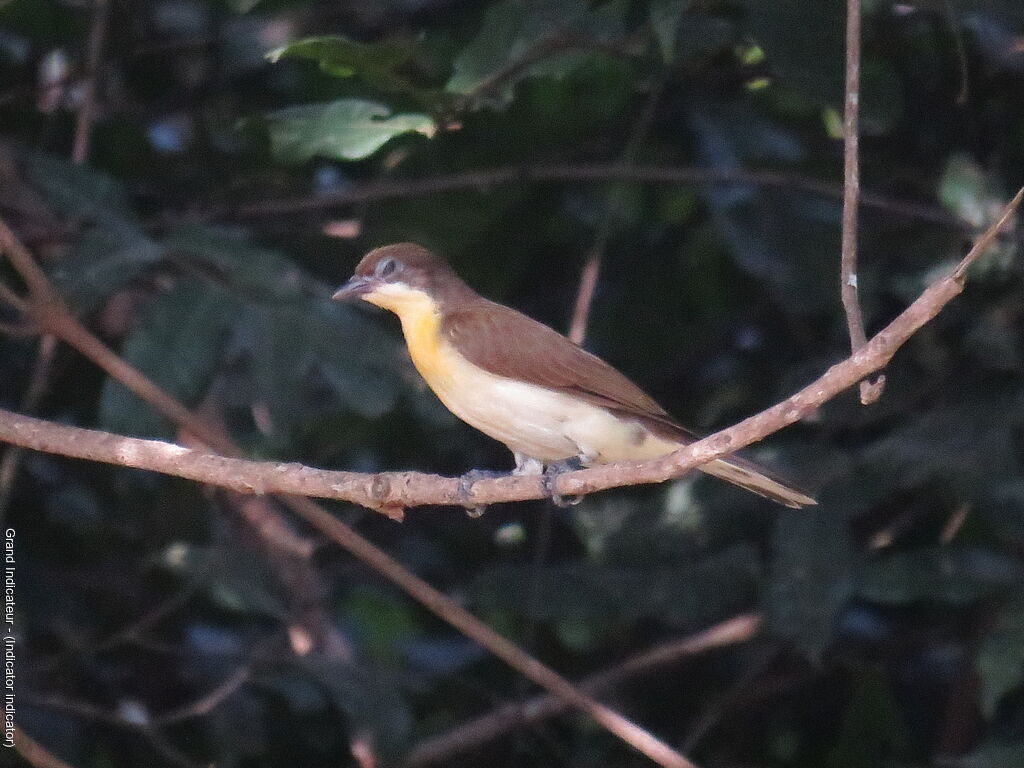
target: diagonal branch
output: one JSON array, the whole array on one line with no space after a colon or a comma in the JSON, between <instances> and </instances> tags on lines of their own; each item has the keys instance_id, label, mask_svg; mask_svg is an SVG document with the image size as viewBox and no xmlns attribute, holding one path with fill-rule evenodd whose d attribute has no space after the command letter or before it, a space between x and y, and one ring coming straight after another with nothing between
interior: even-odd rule
<instances>
[{"instance_id":1,"label":"diagonal branch","mask_svg":"<svg viewBox=\"0 0 1024 768\"><path fill-rule=\"evenodd\" d=\"M694 768L685 757L624 716L580 691L567 680L494 630L310 499L299 494L279 498L293 512L358 559L380 573L431 612L486 649L527 678L583 712L614 735L664 768ZM197 416L109 349L73 316L34 259L5 223L0 219L0 246L28 286L33 301L29 311L39 327L69 344L181 428L186 429L215 450L237 455L239 451L224 431ZM88 430L78 430L73 437L70 432L65 437L84 451L96 437L122 461L146 455L154 459L204 455L197 451L157 441L141 441ZM11 414L14 433L33 434L37 438L53 437L44 421ZM402 507L385 501L374 509L400 518ZM250 494L262 488L260 479L236 489ZM215 462L238 462L238 466L252 463L210 454ZM268 465L271 474L281 474L283 465ZM91 458L84 454L63 454ZM210 485L224 485L212 479ZM355 473L342 473L356 479ZM16 438L9 442L20 445Z\"/></svg>"},{"instance_id":2,"label":"diagonal branch","mask_svg":"<svg viewBox=\"0 0 1024 768\"><path fill-rule=\"evenodd\" d=\"M487 714L463 724L437 736L426 739L413 747L402 763L406 768L442 763L454 755L467 751L496 738L514 728L537 723L565 712L567 708L564 703L549 695L541 695L524 702L515 702L502 706ZM743 614L684 638L666 642L580 681L579 687L589 693L596 694L653 669L670 665L711 650L748 641L757 634L761 618L752 614Z\"/></svg>"},{"instance_id":3,"label":"diagonal branch","mask_svg":"<svg viewBox=\"0 0 1024 768\"><path fill-rule=\"evenodd\" d=\"M662 458L648 461L610 464L559 474L549 484L541 477L513 476L479 479L467 489L461 479L411 472L392 472L372 474L323 470L296 464L248 461L189 449L166 442L131 438L104 432L65 426L0 410L0 439L35 450L161 472L249 493L282 493L349 501L379 511L395 511L408 507L427 505L479 506L495 503L546 498L551 494L578 495L628 485L663 482L681 475L705 463L730 454L800 420L861 379L881 369L915 332L936 316L945 305L963 291L966 269L984 252L1016 210L1024 193L1023 188L965 257L949 274L932 284L895 319L854 354L832 367L810 384L774 406Z\"/></svg>"},{"instance_id":4,"label":"diagonal branch","mask_svg":"<svg viewBox=\"0 0 1024 768\"><path fill-rule=\"evenodd\" d=\"M618 486L665 481L735 451L792 424L861 379L883 367L901 346L962 290L966 271L1000 232L1022 201L1023 188L953 271L925 290L909 307L851 357L833 366L814 382L772 408L665 457L650 462L607 465L559 475L549 488L540 479L522 476L480 480L466 491L459 479L412 473L366 474L318 470L296 465L244 461L172 445L59 425L0 410L0 440L36 450L142 468L192 478L246 492L278 492L349 500L380 511L429 504L481 505L546 497L551 494L578 495ZM317 505L306 502L290 505L297 513L346 549L394 581L423 605L538 684L588 714L601 725L663 766L690 766L687 760L648 732L586 694L497 633ZM57 321L50 330L67 341L70 330L91 336L58 304ZM54 295L43 274L41 285L22 273L36 297ZM196 420L183 406L156 389L192 421ZM120 364L154 388L153 384L121 360ZM14 252L30 257L3 241L17 267ZM8 230L0 224L0 241Z\"/></svg>"},{"instance_id":5,"label":"diagonal branch","mask_svg":"<svg viewBox=\"0 0 1024 768\"><path fill-rule=\"evenodd\" d=\"M36 768L72 768L72 766L50 752L25 733L21 728L16 726L14 732L14 748L25 761Z\"/></svg>"}]
</instances>

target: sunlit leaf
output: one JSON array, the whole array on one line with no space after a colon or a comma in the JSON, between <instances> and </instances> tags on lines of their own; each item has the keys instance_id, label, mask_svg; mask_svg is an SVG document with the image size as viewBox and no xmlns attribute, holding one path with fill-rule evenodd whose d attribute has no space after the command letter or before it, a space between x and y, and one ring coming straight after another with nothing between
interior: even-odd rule
<instances>
[{"instance_id":1,"label":"sunlit leaf","mask_svg":"<svg viewBox=\"0 0 1024 768\"><path fill-rule=\"evenodd\" d=\"M405 113L393 114L389 108L377 102L357 99L343 99L331 103L302 105L286 108L266 115L272 150L278 159L285 162L299 162L318 156L342 160L359 160L370 156L394 137L408 133L417 133L429 138L434 135L435 125L430 116L420 113Z\"/></svg>"}]
</instances>

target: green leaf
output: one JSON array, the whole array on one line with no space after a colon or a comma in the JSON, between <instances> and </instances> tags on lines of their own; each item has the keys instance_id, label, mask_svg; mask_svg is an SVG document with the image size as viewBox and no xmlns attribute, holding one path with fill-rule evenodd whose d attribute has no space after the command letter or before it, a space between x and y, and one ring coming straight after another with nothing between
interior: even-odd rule
<instances>
[{"instance_id":1,"label":"green leaf","mask_svg":"<svg viewBox=\"0 0 1024 768\"><path fill-rule=\"evenodd\" d=\"M992 206L991 192L985 172L972 157L962 154L953 154L948 159L939 185L938 196L942 204L963 220L975 227L982 227L986 222L986 210Z\"/></svg>"},{"instance_id":2,"label":"green leaf","mask_svg":"<svg viewBox=\"0 0 1024 768\"><path fill-rule=\"evenodd\" d=\"M438 106L447 100L442 90L417 87L399 69L408 67L418 54L418 47L410 41L383 41L368 43L356 42L342 36L323 36L306 38L278 48L266 55L272 63L289 57L316 61L322 71L332 76L345 78L357 75L370 85L384 92L409 96L427 107Z\"/></svg>"},{"instance_id":3,"label":"green leaf","mask_svg":"<svg viewBox=\"0 0 1024 768\"><path fill-rule=\"evenodd\" d=\"M223 286L256 304L281 303L301 303L328 296L328 291L323 284L313 279L282 252L256 245L247 231L221 227L188 225L180 227L169 234L164 242L165 247L184 268L204 276L209 282Z\"/></svg>"},{"instance_id":4,"label":"green leaf","mask_svg":"<svg viewBox=\"0 0 1024 768\"><path fill-rule=\"evenodd\" d=\"M1024 569L1012 558L981 549L945 547L896 553L869 563L861 570L857 585L857 594L864 599L886 604L905 604L920 601L928 601L958 605L1005 593L1024 584Z\"/></svg>"},{"instance_id":5,"label":"green leaf","mask_svg":"<svg viewBox=\"0 0 1024 768\"><path fill-rule=\"evenodd\" d=\"M202 394L216 367L222 347L237 311L237 306L227 294L201 285L186 283L154 299L144 317L125 342L121 356L178 400L191 404ZM153 409L113 379L106 379L101 395L99 413L99 426L115 432L146 436L171 436L170 426Z\"/></svg>"},{"instance_id":6,"label":"green leaf","mask_svg":"<svg viewBox=\"0 0 1024 768\"><path fill-rule=\"evenodd\" d=\"M104 173L71 163L64 158L40 152L25 151L18 154L22 169L33 187L56 213L83 226L84 234L74 242L70 251L54 262L50 275L61 293L77 312L90 313L108 297L149 269L163 258L163 248L144 231L133 212L127 194L120 183Z\"/></svg>"},{"instance_id":7,"label":"green leaf","mask_svg":"<svg viewBox=\"0 0 1024 768\"><path fill-rule=\"evenodd\" d=\"M770 580L766 610L768 625L776 636L791 639L813 659L817 659L830 641L837 612L847 601L850 591L849 577L853 551L846 523L830 511L816 508L780 517L773 538Z\"/></svg>"},{"instance_id":8,"label":"green leaf","mask_svg":"<svg viewBox=\"0 0 1024 768\"><path fill-rule=\"evenodd\" d=\"M990 719L994 716L997 705L1004 694L1020 686L1024 669L1024 604L1012 603L1003 609L996 624L986 636L978 654L978 669L982 685L981 702L984 715Z\"/></svg>"},{"instance_id":9,"label":"green leaf","mask_svg":"<svg viewBox=\"0 0 1024 768\"><path fill-rule=\"evenodd\" d=\"M582 628L608 625L612 622L634 622L644 618L654 619L674 627L690 629L704 625L750 606L755 597L759 568L757 555L751 546L741 545L691 565L649 568L612 567L578 562L557 565L540 570L537 591L544 599L527 606L523 597L533 577L531 566L499 566L485 572L474 580L470 593L474 603L490 610L520 614L524 612L539 621L556 622L567 638L586 644L593 640L588 631L581 634Z\"/></svg>"},{"instance_id":10,"label":"green leaf","mask_svg":"<svg viewBox=\"0 0 1024 768\"><path fill-rule=\"evenodd\" d=\"M445 87L448 92L463 95L478 95L481 101L502 106L511 102L513 85L524 78L540 76L563 77L586 63L592 55L582 50L588 41L609 41L622 35L622 21L625 5L617 2L607 3L596 10L583 0L503 0L489 7L477 36L461 52L454 63L451 77ZM482 93L488 84L500 79L491 93Z\"/></svg>"},{"instance_id":11,"label":"green leaf","mask_svg":"<svg viewBox=\"0 0 1024 768\"><path fill-rule=\"evenodd\" d=\"M298 58L316 61L324 72L339 77L348 77L358 72L365 74L390 73L411 58L412 50L407 46L387 42L359 43L340 36L323 36L306 38L275 49L268 53L267 58L274 64L284 58Z\"/></svg>"},{"instance_id":12,"label":"green leaf","mask_svg":"<svg viewBox=\"0 0 1024 768\"><path fill-rule=\"evenodd\" d=\"M881 765L888 765L906 746L907 739L900 711L888 681L882 673L876 670L866 669L857 671L852 701L847 709L839 739L830 757L830 764L839 768L874 768Z\"/></svg>"},{"instance_id":13,"label":"green leaf","mask_svg":"<svg viewBox=\"0 0 1024 768\"><path fill-rule=\"evenodd\" d=\"M650 5L649 12L650 21L656 35L664 63L670 63L674 58L677 33L680 21L688 5L684 0L653 0Z\"/></svg>"},{"instance_id":14,"label":"green leaf","mask_svg":"<svg viewBox=\"0 0 1024 768\"><path fill-rule=\"evenodd\" d=\"M108 175L84 165L77 165L59 156L33 151L25 151L19 154L20 163L26 177L58 213L70 218L91 221L108 220L114 217L123 221L134 219L129 199L121 183Z\"/></svg>"},{"instance_id":15,"label":"green leaf","mask_svg":"<svg viewBox=\"0 0 1024 768\"><path fill-rule=\"evenodd\" d=\"M299 162L318 156L341 160L361 160L371 155L396 136L413 132L429 137L435 134L435 125L429 115L421 113L405 113L392 115L389 108L377 102L358 99L342 99L331 103L303 105L286 108L266 115L272 150L276 158L285 162Z\"/></svg>"},{"instance_id":16,"label":"green leaf","mask_svg":"<svg viewBox=\"0 0 1024 768\"><path fill-rule=\"evenodd\" d=\"M314 653L294 661L295 666L323 686L331 702L346 715L349 735L369 737L375 749L380 750L386 758L394 758L407 741L413 722L405 696L389 676L376 668L354 662L350 659L329 658L323 654Z\"/></svg>"},{"instance_id":17,"label":"green leaf","mask_svg":"<svg viewBox=\"0 0 1024 768\"><path fill-rule=\"evenodd\" d=\"M335 409L339 405L366 418L377 418L394 407L399 391L397 351L393 342L386 338L353 308L320 302L292 307L277 305L245 307L238 319L239 326L248 329L235 352L248 360L252 400L267 407L272 420L279 430L286 432L305 421L319 418L324 409L322 390L325 384L337 400L328 406Z\"/></svg>"},{"instance_id":18,"label":"green leaf","mask_svg":"<svg viewBox=\"0 0 1024 768\"><path fill-rule=\"evenodd\" d=\"M327 301L328 290L280 252L253 244L244 234L224 228L195 226L181 228L168 236L167 247L184 267L206 278L212 296L230 309L233 333L226 353L231 359L235 385L228 394L233 406L248 408L255 404L266 407L276 430L281 434L340 406L368 418L376 418L394 407L399 391L400 358L394 340L356 308Z\"/></svg>"}]
</instances>

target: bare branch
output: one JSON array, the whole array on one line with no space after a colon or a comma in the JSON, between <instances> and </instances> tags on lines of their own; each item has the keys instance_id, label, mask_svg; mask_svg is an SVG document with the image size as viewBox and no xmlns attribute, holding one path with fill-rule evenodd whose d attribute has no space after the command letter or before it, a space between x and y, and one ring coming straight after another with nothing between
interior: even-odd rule
<instances>
[{"instance_id":1,"label":"bare branch","mask_svg":"<svg viewBox=\"0 0 1024 768\"><path fill-rule=\"evenodd\" d=\"M22 411L33 412L46 391L50 371L57 347L57 340L53 335L45 334L40 339L39 348L27 388L21 404ZM4 518L9 501L13 482L17 475L24 449L12 445L3 455L0 465L0 522Z\"/></svg>"},{"instance_id":2,"label":"bare branch","mask_svg":"<svg viewBox=\"0 0 1024 768\"><path fill-rule=\"evenodd\" d=\"M847 0L845 105L844 114L844 180L840 280L841 297L846 317L852 352L856 353L867 342L858 294L857 242L858 234L858 213L860 190L859 159L859 124L861 33L861 0ZM884 375L879 375L874 382L862 381L860 385L861 404L868 405L877 401L881 396L885 381Z\"/></svg>"},{"instance_id":3,"label":"bare branch","mask_svg":"<svg viewBox=\"0 0 1024 768\"><path fill-rule=\"evenodd\" d=\"M614 226L620 218L622 187L616 184L608 193L605 213L599 224L594 242L580 275L580 280L569 329L568 338L577 344L582 344L585 338L592 304L602 263ZM622 168L632 167L641 148L648 136L659 104L672 72L672 61L664 66L657 80L651 89L643 109L633 126L619 163ZM676 26L676 38L686 16L682 13Z\"/></svg>"},{"instance_id":4,"label":"bare branch","mask_svg":"<svg viewBox=\"0 0 1024 768\"><path fill-rule=\"evenodd\" d=\"M432 195L466 189L485 191L489 188L514 184L550 182L598 182L613 181L674 185L746 185L776 189L788 189L837 200L843 200L843 186L794 173L733 169L712 169L699 167L646 165L625 166L620 163L604 164L575 164L526 165L473 170L416 179L377 181L350 187L334 193L255 202L227 208L207 207L195 217L202 219L231 217L256 218L343 207L358 203ZM929 222L967 232L974 230L971 226L942 208L891 198L882 194L863 192L860 198L862 205L900 216Z\"/></svg>"},{"instance_id":5,"label":"bare branch","mask_svg":"<svg viewBox=\"0 0 1024 768\"><path fill-rule=\"evenodd\" d=\"M13 308L23 313L27 312L29 305L27 301L20 296L13 290L4 283L0 281L0 300L6 303Z\"/></svg>"},{"instance_id":6,"label":"bare branch","mask_svg":"<svg viewBox=\"0 0 1024 768\"><path fill-rule=\"evenodd\" d=\"M14 748L28 763L36 768L73 768L72 766L54 755L26 734L20 727L16 727L14 734Z\"/></svg>"},{"instance_id":7,"label":"bare branch","mask_svg":"<svg viewBox=\"0 0 1024 768\"><path fill-rule=\"evenodd\" d=\"M402 764L407 768L412 768L446 761L454 755L471 749L498 737L514 728L530 725L563 713L568 709L564 703L547 694L522 702L510 703L438 736L427 739L412 748ZM760 623L759 616L747 614L738 616L690 636L659 645L579 682L580 689L595 695L653 669L673 664L713 649L748 641L757 633Z\"/></svg>"},{"instance_id":8,"label":"bare branch","mask_svg":"<svg viewBox=\"0 0 1024 768\"><path fill-rule=\"evenodd\" d=\"M516 476L479 479L467 490L460 479L410 472L368 474L317 469L297 464L248 461L189 449L173 444L60 425L0 409L0 440L46 452L160 472L248 493L283 493L348 501L396 516L402 508L425 505L475 506L543 498L554 492L563 495L579 495L626 485L662 482L677 477L705 463L730 454L800 420L857 381L885 366L898 349L962 290L966 270L990 244L1015 211L1024 193L1023 188L955 269L926 289L917 299L861 349L785 400L739 423L651 462L607 464L557 475L549 486L540 477Z\"/></svg>"},{"instance_id":9,"label":"bare branch","mask_svg":"<svg viewBox=\"0 0 1024 768\"><path fill-rule=\"evenodd\" d=\"M92 129L96 114L97 84L98 73L102 57L109 15L109 0L93 0L93 16L88 43L86 74L82 90L82 102L78 114L71 157L76 166L87 162Z\"/></svg>"},{"instance_id":10,"label":"bare branch","mask_svg":"<svg viewBox=\"0 0 1024 768\"><path fill-rule=\"evenodd\" d=\"M605 729L665 768L693 768L686 758L619 713L583 694L557 673L502 636L320 506L301 496L283 496L280 501L340 546L398 586L434 614L497 656L525 677L583 711ZM100 366L103 370L168 418L216 450L236 456L239 452L225 432L194 414L109 349L72 316L40 267L10 229L0 219L0 245L28 286L33 300L31 314L38 323ZM76 433L87 443L95 436L108 448L113 447L122 460L138 449L150 456L197 456L200 452L158 441L139 441L105 433L81 430ZM402 506L385 501L377 509L396 518L401 516ZM46 422L30 419L13 428L16 432L28 425L28 431L36 431L36 437L53 438L39 432L31 424L46 426ZM235 489L254 494L260 488L248 486ZM363 476L370 478L370 492L377 488L376 476ZM237 462L241 460L217 456L221 462ZM280 475L283 465L267 465ZM12 414L16 420L29 418ZM354 473L342 473L358 479Z\"/></svg>"},{"instance_id":11,"label":"bare branch","mask_svg":"<svg viewBox=\"0 0 1024 768\"><path fill-rule=\"evenodd\" d=\"M159 728L185 720L206 715L241 688L250 679L251 671L248 665L242 665L219 685L198 699L188 704L162 714L153 719L151 725Z\"/></svg>"},{"instance_id":12,"label":"bare branch","mask_svg":"<svg viewBox=\"0 0 1024 768\"><path fill-rule=\"evenodd\" d=\"M595 243L580 273L580 279L569 329L568 338L577 344L582 344L585 338L593 299L605 247L605 242Z\"/></svg>"}]
</instances>

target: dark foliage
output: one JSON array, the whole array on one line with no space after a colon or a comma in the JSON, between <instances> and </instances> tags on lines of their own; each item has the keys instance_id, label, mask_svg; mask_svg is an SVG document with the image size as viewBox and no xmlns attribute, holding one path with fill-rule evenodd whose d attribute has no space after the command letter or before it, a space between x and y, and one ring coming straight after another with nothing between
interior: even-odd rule
<instances>
[{"instance_id":1,"label":"dark foliage","mask_svg":"<svg viewBox=\"0 0 1024 768\"><path fill-rule=\"evenodd\" d=\"M414 239L446 255L472 286L559 329L567 327L581 267L596 240L608 239L585 345L631 375L683 422L705 432L767 406L848 352L838 284L840 200L806 185L812 179L840 188L844 4L838 0L604 0L351 0L113 0L87 167L69 161L93 12L77 1L13 0L0 9L0 214L32 248L81 318L127 359L178 398L225 424L250 455L352 470L409 469L446 473L512 465L504 449L453 420L414 375L391 318L326 300L368 247ZM1024 766L1024 281L1020 226L973 270L967 292L894 359L882 401L863 409L851 393L752 453L819 493L819 508L794 512L703 478L600 494L567 511L539 503L494 508L477 520L453 510L413 510L402 526L338 504L336 513L569 677L583 677L656 644L746 611L761 611L766 625L756 640L644 675L617 690L614 704L706 766ZM27 453L9 493L2 527L15 531L18 721L76 768L147 765L332 766L352 763L352 743L367 742L382 763L399 762L413 743L531 692L515 675L360 565L326 545L306 559L276 552L247 525L242 501L167 478ZM914 297L1024 181L1024 9L1018 0L889 3L865 1L860 285L869 335ZM136 435L179 439L172 425L69 348L58 348L37 413L53 420ZM580 717L567 715L449 759L449 765L643 765L643 761ZM402 181L491 168L625 163L633 167L691 166L715 174L776 170L782 183L662 183L572 178L402 191ZM18 410L37 359L37 339L0 333L0 404ZM333 206L329 199L377 181L398 185L389 196ZM168 715L227 685L213 707L181 719ZM0 280L20 286L3 262Z\"/></svg>"}]
</instances>

